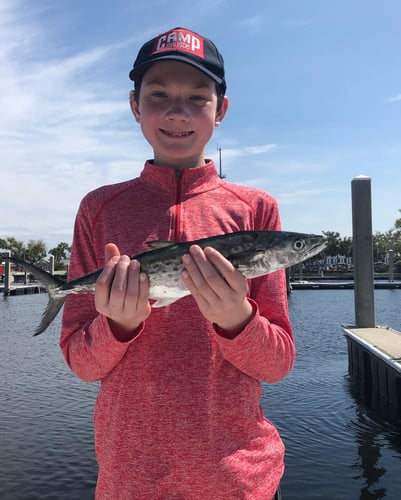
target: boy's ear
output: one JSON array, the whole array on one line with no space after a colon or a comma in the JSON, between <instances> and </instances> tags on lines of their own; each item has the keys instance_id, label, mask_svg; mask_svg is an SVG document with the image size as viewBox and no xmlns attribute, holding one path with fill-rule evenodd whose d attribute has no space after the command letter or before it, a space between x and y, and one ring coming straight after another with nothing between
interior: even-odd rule
<instances>
[{"instance_id":1,"label":"boy's ear","mask_svg":"<svg viewBox=\"0 0 401 500\"><path fill-rule=\"evenodd\" d=\"M222 103L219 109L216 113L215 121L215 125L216 127L219 126L225 115L228 109L229 105L229 100L227 96L224 96Z\"/></svg>"},{"instance_id":2,"label":"boy's ear","mask_svg":"<svg viewBox=\"0 0 401 500\"><path fill-rule=\"evenodd\" d=\"M140 115L138 103L135 98L135 92L136 91L132 90L130 92L130 104L131 110L135 119L139 124L140 121Z\"/></svg>"}]
</instances>

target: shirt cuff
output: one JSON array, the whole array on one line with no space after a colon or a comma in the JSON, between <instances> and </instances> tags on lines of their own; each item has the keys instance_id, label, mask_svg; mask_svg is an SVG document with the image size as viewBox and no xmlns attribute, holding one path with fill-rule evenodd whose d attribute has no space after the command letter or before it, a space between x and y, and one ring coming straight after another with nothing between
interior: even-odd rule
<instances>
[{"instance_id":1,"label":"shirt cuff","mask_svg":"<svg viewBox=\"0 0 401 500\"><path fill-rule=\"evenodd\" d=\"M216 324L213 324L213 327L217 335L227 340L233 340L241 334L254 319L258 310L258 306L256 302L250 298L248 296L248 302L251 304L252 308L252 314L246 325L243 328L243 329L233 336L232 333L228 332L221 328Z\"/></svg>"}]
</instances>

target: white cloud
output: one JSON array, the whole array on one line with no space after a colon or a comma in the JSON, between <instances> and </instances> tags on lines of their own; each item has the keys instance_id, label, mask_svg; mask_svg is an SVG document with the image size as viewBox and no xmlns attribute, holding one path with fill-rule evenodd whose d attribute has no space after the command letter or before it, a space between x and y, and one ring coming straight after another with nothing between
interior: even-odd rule
<instances>
[{"instance_id":1,"label":"white cloud","mask_svg":"<svg viewBox=\"0 0 401 500\"><path fill-rule=\"evenodd\" d=\"M73 221L80 200L86 192L100 185L136 176L142 166L132 160L133 150L138 158L146 159L149 150L130 114L128 99L128 89L116 90L111 80L102 81L96 75L98 67L106 66L111 55L121 44L93 48L54 60L47 57L45 32L27 16L17 16L18 2L1 5L0 38L0 101L1 117L0 121L1 183L0 211L7 214L0 227L0 237L9 236L24 239L43 239L57 245L57 235L64 235L66 241L71 241Z\"/></svg>"},{"instance_id":2,"label":"white cloud","mask_svg":"<svg viewBox=\"0 0 401 500\"><path fill-rule=\"evenodd\" d=\"M401 101L401 94L397 94L397 95L392 96L387 99L386 101L390 103L392 102L396 102Z\"/></svg>"},{"instance_id":3,"label":"white cloud","mask_svg":"<svg viewBox=\"0 0 401 500\"><path fill-rule=\"evenodd\" d=\"M255 155L272 152L273 151L277 149L279 147L275 144L265 144L267 145L245 147L244 150L247 153Z\"/></svg>"},{"instance_id":4,"label":"white cloud","mask_svg":"<svg viewBox=\"0 0 401 500\"><path fill-rule=\"evenodd\" d=\"M256 15L247 18L241 21L239 24L244 27L249 28L258 28L263 24L264 20L262 15Z\"/></svg>"},{"instance_id":5,"label":"white cloud","mask_svg":"<svg viewBox=\"0 0 401 500\"><path fill-rule=\"evenodd\" d=\"M314 19L312 18L288 18L283 20L283 26L290 28L300 28L304 27L309 26L314 23Z\"/></svg>"}]
</instances>

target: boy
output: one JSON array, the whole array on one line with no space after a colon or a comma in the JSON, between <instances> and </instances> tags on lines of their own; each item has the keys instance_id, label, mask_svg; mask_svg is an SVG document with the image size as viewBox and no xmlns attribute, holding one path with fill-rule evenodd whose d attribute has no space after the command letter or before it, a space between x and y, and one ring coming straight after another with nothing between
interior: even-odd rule
<instances>
[{"instance_id":1,"label":"boy","mask_svg":"<svg viewBox=\"0 0 401 500\"><path fill-rule=\"evenodd\" d=\"M93 191L82 200L76 219L69 279L105 266L97 282L95 295L70 296L65 303L61 341L61 348L71 369L85 381L102 381L95 409L95 445L99 470L96 494L97 499L174 499L188 500L269 499L274 497L283 473L284 447L276 429L263 415L260 405L261 389L259 381L276 382L286 375L293 366L295 351L288 315L284 272L278 272L249 282L220 254L211 248L203 250L194 244L183 260L185 268L182 278L191 295L169 306L151 310L147 278L128 256L147 250L146 241L157 239L183 241L242 230L280 230L277 202L266 192L225 182L218 175L213 161L204 158L204 149L214 130L224 118L228 107L223 59L212 41L186 29L176 28L149 41L140 50L129 77L136 83L130 97L131 111L154 151L154 160L147 161L139 178Z\"/></svg>"}]
</instances>

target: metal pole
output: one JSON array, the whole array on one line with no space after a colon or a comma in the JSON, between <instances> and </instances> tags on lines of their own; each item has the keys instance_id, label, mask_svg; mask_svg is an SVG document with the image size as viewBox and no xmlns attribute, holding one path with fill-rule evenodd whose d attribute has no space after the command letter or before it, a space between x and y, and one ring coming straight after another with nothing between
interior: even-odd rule
<instances>
[{"instance_id":1,"label":"metal pole","mask_svg":"<svg viewBox=\"0 0 401 500\"><path fill-rule=\"evenodd\" d=\"M353 232L354 272L354 289L355 311L356 328L375 328L374 287L373 256L372 220L371 205L371 178L362 175L355 177L352 181L352 210Z\"/></svg>"},{"instance_id":2,"label":"metal pole","mask_svg":"<svg viewBox=\"0 0 401 500\"><path fill-rule=\"evenodd\" d=\"M389 271L389 282L393 282L394 280L394 252L391 248L391 250L389 250L389 257L388 261Z\"/></svg>"},{"instance_id":3,"label":"metal pole","mask_svg":"<svg viewBox=\"0 0 401 500\"><path fill-rule=\"evenodd\" d=\"M219 177L223 179L226 177L223 173L222 170L222 160L221 149L219 146L218 150L219 156Z\"/></svg>"}]
</instances>

